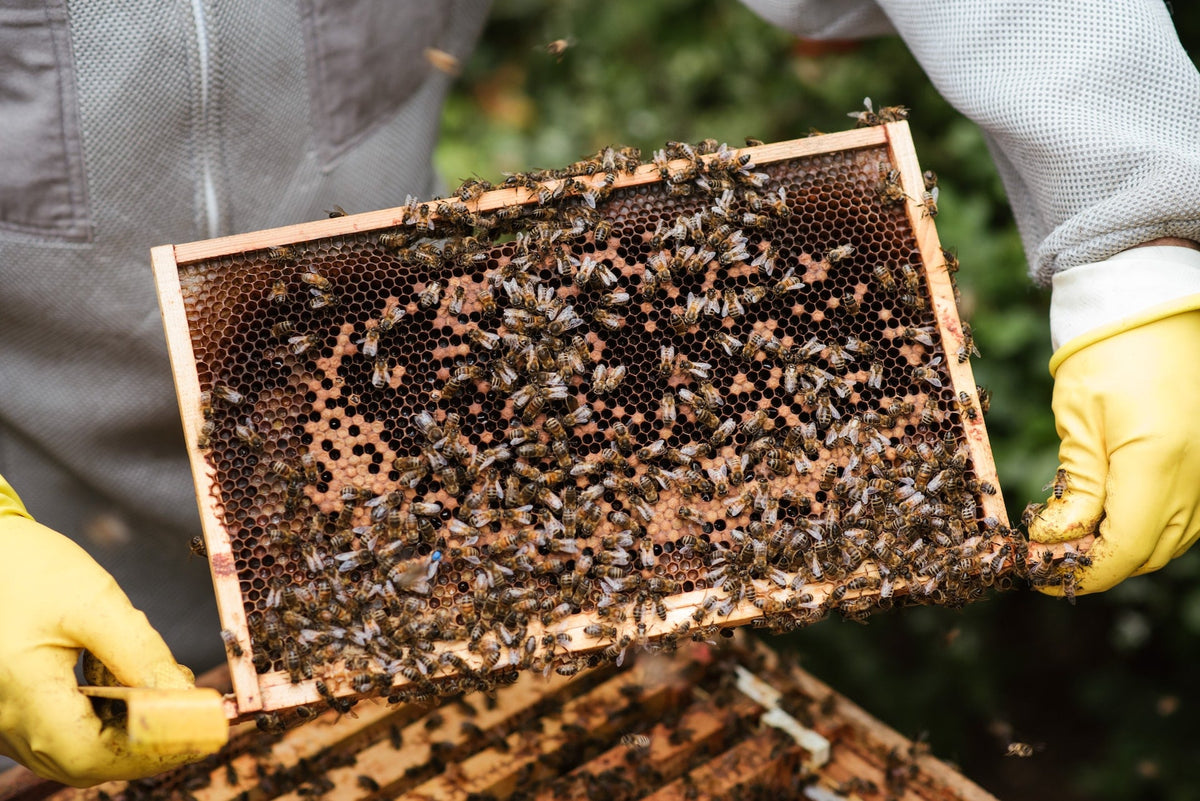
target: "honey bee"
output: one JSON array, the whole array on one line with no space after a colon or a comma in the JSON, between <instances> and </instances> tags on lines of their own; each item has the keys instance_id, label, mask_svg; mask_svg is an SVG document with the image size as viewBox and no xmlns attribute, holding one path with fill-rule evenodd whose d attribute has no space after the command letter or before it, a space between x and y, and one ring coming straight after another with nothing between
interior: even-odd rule
<instances>
[{"instance_id":1,"label":"honey bee","mask_svg":"<svg viewBox=\"0 0 1200 801\"><path fill-rule=\"evenodd\" d=\"M189 542L189 549L192 555L203 558L207 558L207 549L203 538L199 536L194 536Z\"/></svg>"},{"instance_id":2,"label":"honey bee","mask_svg":"<svg viewBox=\"0 0 1200 801\"><path fill-rule=\"evenodd\" d=\"M214 384L211 390L210 397L215 400L219 401L228 405L239 405L244 402L245 398L243 394L224 384ZM202 406L206 405L207 399L202 395L201 400Z\"/></svg>"},{"instance_id":3,"label":"honey bee","mask_svg":"<svg viewBox=\"0 0 1200 801\"><path fill-rule=\"evenodd\" d=\"M780 295L789 292L803 289L806 285L794 271L791 267L771 288L771 294L776 295ZM850 248L850 252L853 253L853 246L847 245L843 248ZM828 258L833 258L834 251L830 251Z\"/></svg>"},{"instance_id":4,"label":"honey bee","mask_svg":"<svg viewBox=\"0 0 1200 801\"><path fill-rule=\"evenodd\" d=\"M923 201L922 205L923 211L923 215L934 219L938 213L938 209L937 202L939 194L939 188L935 186L931 189L927 189L923 193Z\"/></svg>"},{"instance_id":5,"label":"honey bee","mask_svg":"<svg viewBox=\"0 0 1200 801\"><path fill-rule=\"evenodd\" d=\"M679 506L676 513L678 518L684 520L697 526L705 533L711 533L713 529L712 523L708 522L700 512L692 507L684 506Z\"/></svg>"},{"instance_id":6,"label":"honey bee","mask_svg":"<svg viewBox=\"0 0 1200 801\"><path fill-rule=\"evenodd\" d=\"M268 300L273 304L281 304L287 301L288 295L288 290L287 281L280 279L273 282L271 289L268 296Z\"/></svg>"},{"instance_id":7,"label":"honey bee","mask_svg":"<svg viewBox=\"0 0 1200 801\"><path fill-rule=\"evenodd\" d=\"M456 284L451 293L451 300L448 306L448 313L453 316L457 317L461 315L465 301L466 295L464 287Z\"/></svg>"},{"instance_id":8,"label":"honey bee","mask_svg":"<svg viewBox=\"0 0 1200 801\"><path fill-rule=\"evenodd\" d=\"M942 249L942 253L944 261L944 265L947 271L952 274L956 273L959 268L959 262L957 257L953 252Z\"/></svg>"},{"instance_id":9,"label":"honey bee","mask_svg":"<svg viewBox=\"0 0 1200 801\"><path fill-rule=\"evenodd\" d=\"M1033 756L1035 749L1032 745L1021 742L1011 742L1006 746L1005 756L1023 758L1027 758Z\"/></svg>"},{"instance_id":10,"label":"honey bee","mask_svg":"<svg viewBox=\"0 0 1200 801\"><path fill-rule=\"evenodd\" d=\"M877 188L881 201L886 205L894 205L903 202L908 196L901 187L899 170L891 169L887 162L879 162L880 181Z\"/></svg>"},{"instance_id":11,"label":"honey bee","mask_svg":"<svg viewBox=\"0 0 1200 801\"><path fill-rule=\"evenodd\" d=\"M915 380L923 382L939 389L942 387L941 376L942 374L939 365L942 360L942 356L935 356L928 362L928 366L922 365L910 368L910 373Z\"/></svg>"},{"instance_id":12,"label":"honey bee","mask_svg":"<svg viewBox=\"0 0 1200 801\"><path fill-rule=\"evenodd\" d=\"M901 332L901 337L905 342L921 344L931 348L935 346L934 338L937 332L933 326L906 326Z\"/></svg>"},{"instance_id":13,"label":"honey bee","mask_svg":"<svg viewBox=\"0 0 1200 801\"><path fill-rule=\"evenodd\" d=\"M651 738L644 734L627 734L622 736L621 741L621 745L630 751L645 754L649 749L651 745Z\"/></svg>"},{"instance_id":14,"label":"honey bee","mask_svg":"<svg viewBox=\"0 0 1200 801\"><path fill-rule=\"evenodd\" d=\"M262 437L255 428L253 423L248 416L244 422L235 426L234 433L235 437L252 451L261 451L264 446L264 441Z\"/></svg>"},{"instance_id":15,"label":"honey bee","mask_svg":"<svg viewBox=\"0 0 1200 801\"><path fill-rule=\"evenodd\" d=\"M1068 486L1068 473L1066 469L1060 467L1057 471L1054 480L1043 487L1043 491L1053 490L1053 495L1054 499L1058 500L1062 498Z\"/></svg>"},{"instance_id":16,"label":"honey bee","mask_svg":"<svg viewBox=\"0 0 1200 801\"><path fill-rule=\"evenodd\" d=\"M379 357L374 360L371 382L375 388L382 388L390 382L391 378L391 369L387 357Z\"/></svg>"},{"instance_id":17,"label":"honey bee","mask_svg":"<svg viewBox=\"0 0 1200 801\"><path fill-rule=\"evenodd\" d=\"M980 410L982 414L986 415L990 409L991 391L980 385L976 385L976 389L979 400Z\"/></svg>"},{"instance_id":18,"label":"honey bee","mask_svg":"<svg viewBox=\"0 0 1200 801\"><path fill-rule=\"evenodd\" d=\"M213 438L216 434L219 427L214 419L206 419L201 425L198 433L197 442L197 447L202 450L206 450L211 447Z\"/></svg>"},{"instance_id":19,"label":"honey bee","mask_svg":"<svg viewBox=\"0 0 1200 801\"><path fill-rule=\"evenodd\" d=\"M770 413L764 410L760 409L755 411L752 415L741 423L741 429L750 436L756 437L764 433L769 433L775 429L775 423Z\"/></svg>"},{"instance_id":20,"label":"honey bee","mask_svg":"<svg viewBox=\"0 0 1200 801\"><path fill-rule=\"evenodd\" d=\"M424 57L427 62L438 71L443 73L452 77L457 76L461 70L461 64L458 58L454 55L444 50L427 46L424 50Z\"/></svg>"},{"instance_id":21,"label":"honey bee","mask_svg":"<svg viewBox=\"0 0 1200 801\"><path fill-rule=\"evenodd\" d=\"M631 454L636 446L627 428L623 423L618 421L613 424L612 429L618 449L625 455Z\"/></svg>"},{"instance_id":22,"label":"honey bee","mask_svg":"<svg viewBox=\"0 0 1200 801\"><path fill-rule=\"evenodd\" d=\"M756 268L764 275L769 277L773 276L778 256L778 251L773 247L768 246L756 257L751 261L751 266Z\"/></svg>"},{"instance_id":23,"label":"honey bee","mask_svg":"<svg viewBox=\"0 0 1200 801\"><path fill-rule=\"evenodd\" d=\"M330 209L325 210L329 218L335 218L348 216L346 211L339 205L335 205Z\"/></svg>"},{"instance_id":24,"label":"honey bee","mask_svg":"<svg viewBox=\"0 0 1200 801\"><path fill-rule=\"evenodd\" d=\"M597 394L602 395L610 393L616 389L624 380L626 373L626 367L620 364L610 367L603 364L597 364L593 371L592 379L593 391Z\"/></svg>"},{"instance_id":25,"label":"honey bee","mask_svg":"<svg viewBox=\"0 0 1200 801\"><path fill-rule=\"evenodd\" d=\"M835 266L849 259L855 254L856 250L855 245L848 243L830 249L826 254L825 259L830 266Z\"/></svg>"},{"instance_id":26,"label":"honey bee","mask_svg":"<svg viewBox=\"0 0 1200 801\"><path fill-rule=\"evenodd\" d=\"M963 344L957 350L956 356L959 363L967 361L970 356L974 356L978 358L981 354L975 344L973 337L972 331L968 323L962 323Z\"/></svg>"},{"instance_id":27,"label":"honey bee","mask_svg":"<svg viewBox=\"0 0 1200 801\"><path fill-rule=\"evenodd\" d=\"M319 273L314 268L310 268L300 274L300 281L314 290L324 292L328 292L332 290L332 283L326 277Z\"/></svg>"},{"instance_id":28,"label":"honey bee","mask_svg":"<svg viewBox=\"0 0 1200 801\"><path fill-rule=\"evenodd\" d=\"M442 282L432 279L418 295L418 306L423 309L428 309L433 308L439 305L441 301L443 290Z\"/></svg>"},{"instance_id":29,"label":"honey bee","mask_svg":"<svg viewBox=\"0 0 1200 801\"><path fill-rule=\"evenodd\" d=\"M614 331L619 329L624 321L624 317L602 308L598 308L593 311L592 318L595 322L607 330Z\"/></svg>"}]
</instances>

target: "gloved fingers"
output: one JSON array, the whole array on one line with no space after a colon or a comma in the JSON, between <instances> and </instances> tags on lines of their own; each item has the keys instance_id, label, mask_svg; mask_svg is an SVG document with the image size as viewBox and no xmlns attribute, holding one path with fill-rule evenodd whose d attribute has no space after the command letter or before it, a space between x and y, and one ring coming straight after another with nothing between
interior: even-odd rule
<instances>
[{"instance_id":1,"label":"gloved fingers","mask_svg":"<svg viewBox=\"0 0 1200 801\"><path fill-rule=\"evenodd\" d=\"M1181 454L1158 438L1130 440L1114 451L1110 461L1106 517L1101 526L1100 535L1089 554L1091 565L1081 570L1079 577L1080 594L1099 592L1109 589L1144 568L1148 571L1163 566L1174 551L1179 537L1171 535L1169 524L1175 507L1172 502L1179 492L1172 479ZM1149 564L1161 542L1164 547L1163 557L1156 567Z\"/></svg>"},{"instance_id":2,"label":"gloved fingers","mask_svg":"<svg viewBox=\"0 0 1200 801\"><path fill-rule=\"evenodd\" d=\"M1150 557L1145 564L1134 572L1134 576L1157 571L1174 559L1180 556L1192 547L1200 536L1200 522L1197 518L1197 511L1185 509L1178 512L1168 523Z\"/></svg>"},{"instance_id":3,"label":"gloved fingers","mask_svg":"<svg viewBox=\"0 0 1200 801\"><path fill-rule=\"evenodd\" d=\"M59 612L53 619L46 621L52 628L42 630L43 641L70 648L86 648L104 663L123 685L180 690L193 686L190 672L176 664L166 644L140 611L134 608L113 577L84 550L68 538L32 520L16 521L25 531L26 542L38 545L33 555L49 566L46 579L54 584L46 588Z\"/></svg>"},{"instance_id":4,"label":"gloved fingers","mask_svg":"<svg viewBox=\"0 0 1200 801\"><path fill-rule=\"evenodd\" d=\"M89 699L78 691L73 669L76 655L72 649L55 646L43 646L22 656L20 673L6 676L3 706L5 750L40 776L74 786L87 786L114 779L130 779L150 775L193 760L195 755L174 755L164 758L156 754L143 753L131 748L123 729L104 726L93 710Z\"/></svg>"},{"instance_id":5,"label":"gloved fingers","mask_svg":"<svg viewBox=\"0 0 1200 801\"><path fill-rule=\"evenodd\" d=\"M103 588L95 594L93 602L87 607L73 607L71 619L64 622L64 629L79 647L86 648L105 665L123 686L166 689L184 689L194 686L192 673L184 666L177 664L167 645L142 612L136 609L112 578L106 574Z\"/></svg>"},{"instance_id":6,"label":"gloved fingers","mask_svg":"<svg viewBox=\"0 0 1200 801\"><path fill-rule=\"evenodd\" d=\"M1047 500L1046 508L1036 515L1027 527L1031 542L1054 543L1070 541L1095 533L1103 517L1106 498L1105 482L1108 472L1108 457L1104 449L1104 436L1095 428L1101 418L1098 413L1080 414L1076 406L1080 401L1059 384L1055 386L1054 407L1056 423L1061 440L1059 452L1060 467L1056 475L1054 492ZM1053 496L1062 488L1060 499Z\"/></svg>"}]
</instances>

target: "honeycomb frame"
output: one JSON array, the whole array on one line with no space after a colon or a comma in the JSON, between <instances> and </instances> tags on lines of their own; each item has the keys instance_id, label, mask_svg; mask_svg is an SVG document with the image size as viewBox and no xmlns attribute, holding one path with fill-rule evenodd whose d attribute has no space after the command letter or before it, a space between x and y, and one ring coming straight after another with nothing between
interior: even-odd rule
<instances>
[{"instance_id":1,"label":"honeycomb frame","mask_svg":"<svg viewBox=\"0 0 1200 801\"><path fill-rule=\"evenodd\" d=\"M213 391L224 368L205 362L212 357L201 343L206 335L189 316L188 294L199 292L219 274L222 284L249 254L287 253L310 244L369 234L375 236L411 226L412 207L400 207L211 240L153 248L151 253L221 622L230 639L230 667L235 691L227 706L231 717L294 707L327 698L366 694L348 669L298 677L274 660L266 673L255 668L255 644L247 612L247 588L254 581L258 597L271 592L262 576L247 580L247 573L268 572L258 558L267 554L259 542L252 558L237 557L229 530L236 508L201 444L209 435L202 398ZM952 282L931 215L921 200L926 192L906 122L739 149L734 153L764 168L806 164L844 157L890 166L888 179L899 192L887 205L901 211L914 264L920 271L928 319L936 329L936 342L925 352L943 354L941 394L957 404L952 425L969 455L969 469L977 483L993 487L992 493L975 493L979 519L990 521L988 529L979 528L967 570L978 576L999 558L1000 565L988 584L1012 570L1022 551L1011 537L990 449L969 361L952 357L969 347L958 314ZM619 656L618 644L670 643L694 626L709 633L746 624L779 626L788 615L807 623L834 607L852 611L881 601L878 565L866 559L835 581L811 580L802 587L808 598L802 610L787 604L797 591L762 580L749 581L752 591L713 612L710 587L664 593L655 612L640 609L613 629L594 612L577 611L547 625L535 619L522 628L521 643L554 639L555 664L585 655ZM475 214L537 204L540 191L553 194L568 180L615 192L666 184L665 173L688 169L687 160L672 160L664 170L652 163L621 174L548 179L535 185L488 190L464 204ZM485 673L511 668L518 659L487 660L462 639L455 644L434 643L437 666L427 678L443 678L464 670ZM248 434L224 432L226 443L244 452L261 430L247 416ZM428 682L397 673L392 676L392 691ZM832 268L827 257L800 264L809 275ZM342 356L354 351L349 328L339 335ZM914 589L900 577L888 595L902 596ZM829 465L814 459L812 485ZM900 421L916 431L919 408ZM521 644L504 643L502 651L515 656ZM401 378L390 374L383 383L395 388ZM249 337L244 326L225 339ZM333 492L327 487L321 502L328 508ZM247 487L245 477L240 478L238 497ZM605 635L586 634L599 624ZM320 287L307 287L319 299ZM715 507L729 500L712 500Z\"/></svg>"}]
</instances>

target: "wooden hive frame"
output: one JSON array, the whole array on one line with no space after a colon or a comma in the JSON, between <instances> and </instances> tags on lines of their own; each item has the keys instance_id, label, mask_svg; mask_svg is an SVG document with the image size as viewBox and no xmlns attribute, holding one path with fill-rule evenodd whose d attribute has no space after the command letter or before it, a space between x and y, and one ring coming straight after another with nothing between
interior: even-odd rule
<instances>
[{"instance_id":1,"label":"wooden hive frame","mask_svg":"<svg viewBox=\"0 0 1200 801\"><path fill-rule=\"evenodd\" d=\"M246 606L215 469L200 446L205 419L201 409L201 374L180 276L193 267L221 264L249 252L282 249L334 237L393 231L406 223L412 208L402 207L340 217L223 238L154 248L152 259L222 626L236 642L229 655L234 690L227 707L231 718L320 701L315 680L293 681L286 671L276 669L261 675L256 671ZM922 201L925 188L906 122L737 150L760 165L846 152L877 151L897 173L904 213L924 270L924 279L942 353L952 355L967 346L955 303L954 288L933 222ZM947 357L943 369L954 394L962 400L961 427L977 481L997 486L998 482L969 362ZM665 597L662 615L648 615L635 635L638 643L671 636L689 627L693 617L712 592L698 589ZM810 606L825 610L834 604L878 598L878 572L868 562L837 582L809 582L803 589L812 596ZM582 612L554 622L547 631L536 619L529 624L527 637L558 636L563 658L611 648L619 637L584 637L584 630L597 622L595 616ZM793 592L766 582L757 583L758 603L744 597L720 617L709 614L703 625L726 628L752 623L783 607ZM976 559L986 560L1012 552L1003 502L998 493L978 495L979 508L994 525ZM537 203L538 195L531 187L520 186L489 191L466 204L475 213ZM658 165L647 164L615 178L601 174L573 179L594 186L616 190L656 184L664 180ZM450 651L474 672L489 667L477 652L464 643L438 647L438 654ZM337 696L357 694L348 677L326 676L326 685ZM551 193L567 179L547 179L541 186ZM897 598L911 590L901 578L894 583ZM875 587L850 583L859 578L876 578ZM1001 574L1012 569L1014 559L1002 558ZM688 164L673 160L668 169L683 170ZM410 682L397 674L394 687L402 687ZM436 676L454 672L440 669Z\"/></svg>"},{"instance_id":2,"label":"wooden hive frame","mask_svg":"<svg viewBox=\"0 0 1200 801\"><path fill-rule=\"evenodd\" d=\"M608 796L662 801L746 797L756 789L762 797L841 801L995 801L994 797L806 672L759 643L740 636L724 647L690 643L672 659L646 653L620 671L610 665L568 677L526 674L489 697L480 692L434 705L387 706L371 699L358 705L355 717L326 713L307 725L271 737L244 725L220 754L141 783L112 782L81 791L38 780L22 768L0 775L0 801L137 801L141 799L227 801L248 798L296 801L315 795L333 801L494 798L577 799Z\"/></svg>"}]
</instances>

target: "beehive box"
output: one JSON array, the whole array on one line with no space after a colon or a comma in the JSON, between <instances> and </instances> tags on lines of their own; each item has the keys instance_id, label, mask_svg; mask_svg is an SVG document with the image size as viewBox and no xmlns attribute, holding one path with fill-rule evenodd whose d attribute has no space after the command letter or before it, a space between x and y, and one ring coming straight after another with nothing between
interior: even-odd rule
<instances>
[{"instance_id":1,"label":"beehive box","mask_svg":"<svg viewBox=\"0 0 1200 801\"><path fill-rule=\"evenodd\" d=\"M221 753L198 764L135 783L114 782L89 790L64 789L0 777L0 801L168 801L219 801L320 798L336 801L387 799L555 799L805 799L809 801L994 801L993 797L808 674L768 650L740 640L728 647L688 644L672 658L643 653L621 670L608 665L569 677L526 674L490 695L477 693L431 705L389 707L373 700L358 704L355 717L326 713L309 724L277 736L242 730Z\"/></svg>"},{"instance_id":2,"label":"beehive box","mask_svg":"<svg viewBox=\"0 0 1200 801\"><path fill-rule=\"evenodd\" d=\"M466 682L482 687L511 669L571 672L652 644L667 645L747 623L787 629L836 611L857 617L899 600L960 605L1006 577L1019 553L1009 535L947 262L905 122L743 149L673 144L643 165L628 151L609 149L561 171L514 176L500 190L470 181L456 198L155 250L153 258L234 685L236 715L370 693L422 698Z\"/></svg>"}]
</instances>

